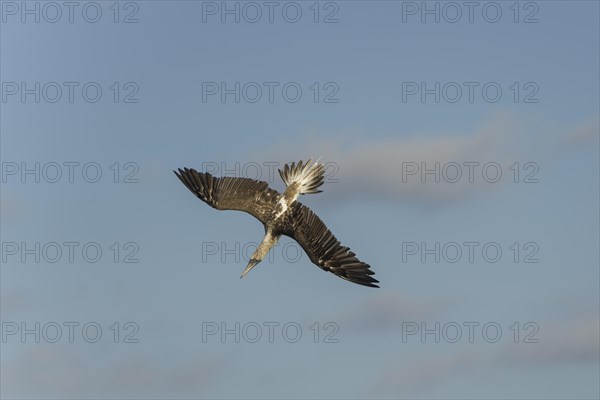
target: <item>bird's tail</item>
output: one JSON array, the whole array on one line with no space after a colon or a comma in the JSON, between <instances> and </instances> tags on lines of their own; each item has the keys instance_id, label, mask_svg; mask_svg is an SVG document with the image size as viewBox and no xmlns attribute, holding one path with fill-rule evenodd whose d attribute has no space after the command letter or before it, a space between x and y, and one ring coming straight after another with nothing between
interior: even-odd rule
<instances>
[{"instance_id":1,"label":"bird's tail","mask_svg":"<svg viewBox=\"0 0 600 400\"><path fill-rule=\"evenodd\" d=\"M317 190L324 182L324 174L325 170L324 165L317 162L311 164L311 158L304 164L302 160L297 163L286 164L283 169L279 169L280 176L288 187L295 183L300 184L298 189L300 194L305 194L320 193L322 190Z\"/></svg>"}]
</instances>

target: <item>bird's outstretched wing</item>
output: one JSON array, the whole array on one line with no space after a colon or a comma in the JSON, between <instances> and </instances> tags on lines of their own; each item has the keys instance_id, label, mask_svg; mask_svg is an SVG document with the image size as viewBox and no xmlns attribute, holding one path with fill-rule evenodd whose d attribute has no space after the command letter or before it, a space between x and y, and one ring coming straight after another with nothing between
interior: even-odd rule
<instances>
[{"instance_id":1,"label":"bird's outstretched wing","mask_svg":"<svg viewBox=\"0 0 600 400\"><path fill-rule=\"evenodd\" d=\"M312 262L321 268L349 281L362 285L372 287L378 287L379 281L372 277L374 273L368 264L361 262L349 248L341 244L316 214L307 207L296 201L286 216L287 220L281 233L294 239L302 246Z\"/></svg>"},{"instance_id":2,"label":"bird's outstretched wing","mask_svg":"<svg viewBox=\"0 0 600 400\"><path fill-rule=\"evenodd\" d=\"M219 210L237 210L246 212L252 215L264 224L267 222L268 218L275 206L279 193L269 187L267 182L247 178L227 177L217 178L208 173L199 172L193 169L184 168L174 172L186 187L199 198L210 206Z\"/></svg>"}]
</instances>

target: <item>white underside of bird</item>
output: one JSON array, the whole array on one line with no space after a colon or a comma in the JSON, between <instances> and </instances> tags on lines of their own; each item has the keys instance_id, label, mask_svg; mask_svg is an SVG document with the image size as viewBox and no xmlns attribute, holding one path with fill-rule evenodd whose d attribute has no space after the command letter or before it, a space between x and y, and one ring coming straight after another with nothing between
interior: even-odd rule
<instances>
[{"instance_id":1,"label":"white underside of bird","mask_svg":"<svg viewBox=\"0 0 600 400\"><path fill-rule=\"evenodd\" d=\"M208 173L204 173L188 168L180 169L174 172L185 186L204 202L219 210L237 210L247 212L262 222L265 228L265 235L241 275L242 278L253 268L263 260L282 234L291 237L299 243L312 261L322 269L352 282L366 286L377 287L378 281L370 275L374 274L369 265L357 259L355 255L348 247L342 246L321 220L307 207L296 200L300 195L320 193L318 189L324 182L324 165L318 162L312 163L310 159L306 164L302 162L287 164L278 172L286 185L285 191L281 194L270 188L266 182L245 178L217 178Z\"/></svg>"}]
</instances>

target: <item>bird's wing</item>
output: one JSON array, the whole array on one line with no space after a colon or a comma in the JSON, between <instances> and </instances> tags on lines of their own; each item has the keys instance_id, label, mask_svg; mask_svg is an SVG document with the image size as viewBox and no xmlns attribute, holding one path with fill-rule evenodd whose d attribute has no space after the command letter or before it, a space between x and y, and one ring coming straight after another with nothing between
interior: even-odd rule
<instances>
[{"instance_id":1,"label":"bird's wing","mask_svg":"<svg viewBox=\"0 0 600 400\"><path fill-rule=\"evenodd\" d=\"M279 193L274 190L269 188L267 182L247 178L227 177L217 178L208 173L199 172L193 169L184 168L174 172L186 187L199 198L210 206L219 210L237 210L247 212L265 224L276 203Z\"/></svg>"},{"instance_id":2,"label":"bird's wing","mask_svg":"<svg viewBox=\"0 0 600 400\"><path fill-rule=\"evenodd\" d=\"M321 268L349 281L362 285L372 287L380 287L376 285L379 281L372 277L374 273L368 264L361 262L349 248L341 244L316 214L307 207L296 201L285 217L287 220L281 233L295 239L303 248L312 262Z\"/></svg>"}]
</instances>

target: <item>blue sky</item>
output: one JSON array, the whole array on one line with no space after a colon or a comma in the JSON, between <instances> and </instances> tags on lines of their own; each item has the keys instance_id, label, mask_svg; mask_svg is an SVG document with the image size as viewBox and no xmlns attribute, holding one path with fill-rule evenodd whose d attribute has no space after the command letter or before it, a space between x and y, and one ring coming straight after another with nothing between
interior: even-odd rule
<instances>
[{"instance_id":1,"label":"blue sky","mask_svg":"<svg viewBox=\"0 0 600 400\"><path fill-rule=\"evenodd\" d=\"M2 178L1 355L1 396L14 398L599 398L599 4L593 1L477 2L471 12L461 3L380 1L274 2L270 23L268 4L238 2L162 1L74 3L70 22L68 7L59 3L1 1L0 6L0 114ZM318 270L290 239L284 237L272 256L240 281L246 257L264 233L260 224L247 214L215 211L192 196L171 172L180 167L216 170L214 175L241 174L266 180L280 192L284 184L269 167L318 156L329 167L323 193L300 198L324 220L336 237L372 266L382 288L359 287ZM91 343L96 328L103 329L97 342Z\"/></svg>"}]
</instances>

